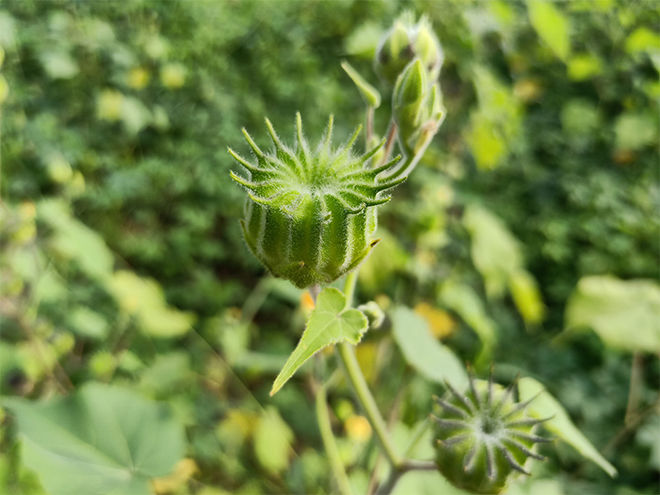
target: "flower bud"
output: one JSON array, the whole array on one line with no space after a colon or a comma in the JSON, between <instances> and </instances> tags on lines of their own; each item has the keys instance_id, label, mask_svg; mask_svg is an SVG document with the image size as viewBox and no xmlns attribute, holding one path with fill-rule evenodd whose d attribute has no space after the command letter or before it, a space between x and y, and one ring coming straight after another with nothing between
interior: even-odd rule
<instances>
[{"instance_id":1,"label":"flower bud","mask_svg":"<svg viewBox=\"0 0 660 495\"><path fill-rule=\"evenodd\" d=\"M248 191L244 218L241 223L245 240L253 254L263 263L274 276L285 278L302 288L317 284L328 284L354 268L366 257L378 240L374 237L377 223L376 207L390 200L387 191L402 182L405 178L380 180L379 176L397 163L400 156L381 166L369 167L370 162L383 146L384 140L361 156L352 154L352 147L360 132L359 127L344 146L333 148L331 144L333 121L331 116L325 135L316 149L312 150L303 134L301 117L298 113L296 121L297 141L294 149L284 145L267 119L266 124L275 148L267 153L259 148L244 129L244 135L256 158L256 163L251 163L230 149L230 153L248 173L247 177L231 172L231 177Z\"/></svg>"},{"instance_id":2,"label":"flower bud","mask_svg":"<svg viewBox=\"0 0 660 495\"><path fill-rule=\"evenodd\" d=\"M398 138L400 144L407 154L415 154L426 147L437 131L444 117L441 95L438 83L429 86L428 72L419 59L415 59L404 70L398 78L394 89L392 107L393 118L398 127Z\"/></svg>"},{"instance_id":3,"label":"flower bud","mask_svg":"<svg viewBox=\"0 0 660 495\"><path fill-rule=\"evenodd\" d=\"M436 398L438 415L432 415L435 424L436 462L439 470L454 486L479 494L496 494L502 492L510 480L520 473L529 474L526 465L529 458L544 459L533 450L536 443L550 441L535 434L536 427L544 421L527 416L525 410L530 401L516 402L513 396L513 384L506 389L493 383L492 376L488 382L476 381L470 376L469 390L463 395L447 383L448 392L443 399Z\"/></svg>"},{"instance_id":4,"label":"flower bud","mask_svg":"<svg viewBox=\"0 0 660 495\"><path fill-rule=\"evenodd\" d=\"M399 134L405 141L419 128L424 111L424 106L426 102L429 90L428 79L428 74L420 59L414 59L398 77L394 88L392 104L392 111L393 117L398 126Z\"/></svg>"},{"instance_id":5,"label":"flower bud","mask_svg":"<svg viewBox=\"0 0 660 495\"><path fill-rule=\"evenodd\" d=\"M375 71L387 82L394 84L401 71L416 57L420 59L429 73L430 81L438 79L440 69L444 59L444 55L441 47L428 19L423 15L416 24L412 12L406 12L397 19L392 27L381 40L375 56Z\"/></svg>"}]
</instances>

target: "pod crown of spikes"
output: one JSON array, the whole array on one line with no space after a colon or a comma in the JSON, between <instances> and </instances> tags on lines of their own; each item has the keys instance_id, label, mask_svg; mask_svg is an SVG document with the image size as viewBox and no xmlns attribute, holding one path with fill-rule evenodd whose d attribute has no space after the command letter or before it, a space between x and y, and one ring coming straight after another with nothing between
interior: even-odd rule
<instances>
[{"instance_id":1,"label":"pod crown of spikes","mask_svg":"<svg viewBox=\"0 0 660 495\"><path fill-rule=\"evenodd\" d=\"M536 430L539 425L551 418L540 419L527 415L527 408L534 398L520 402L515 400L514 394L515 382L506 388L494 383L492 373L487 383L470 376L468 391L461 393L448 383L445 398L435 397L437 414L431 416L435 426L436 462L443 475L457 487L481 494L496 494L504 490L509 480L519 474L530 474L526 466L528 459L544 460L535 450L535 444L552 441L536 434Z\"/></svg>"},{"instance_id":2,"label":"pod crown of spikes","mask_svg":"<svg viewBox=\"0 0 660 495\"><path fill-rule=\"evenodd\" d=\"M397 157L380 166L371 167L371 158L384 146L384 140L362 155L355 155L351 150L361 130L359 125L348 141L338 147L332 146L333 116L329 118L325 133L315 149L311 148L303 133L302 120L299 112L296 116L296 142L293 148L284 144L276 132L270 120L264 119L274 148L271 152L263 152L244 128L243 133L256 158L256 163L249 162L229 147L229 152L234 158L249 174L249 178L230 171L231 177L245 188L253 201L271 207L281 208L287 213L293 216L300 212L300 206L306 199L319 200L335 199L351 213L358 213L368 207L380 205L390 200L390 196L385 192L403 182L407 177L387 178L387 171L395 166L402 157Z\"/></svg>"}]
</instances>

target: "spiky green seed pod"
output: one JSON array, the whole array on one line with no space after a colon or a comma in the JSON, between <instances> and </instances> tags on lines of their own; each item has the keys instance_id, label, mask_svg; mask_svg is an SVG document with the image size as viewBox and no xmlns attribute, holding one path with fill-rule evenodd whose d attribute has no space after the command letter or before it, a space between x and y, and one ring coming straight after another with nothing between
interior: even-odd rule
<instances>
[{"instance_id":1,"label":"spiky green seed pod","mask_svg":"<svg viewBox=\"0 0 660 495\"><path fill-rule=\"evenodd\" d=\"M417 57L421 60L429 74L431 81L435 81L438 77L444 58L443 51L427 17L422 16L416 24L414 16L411 12L405 12L395 21L393 26L383 37L377 50L374 62L376 72L387 82L393 86L398 76L409 63Z\"/></svg>"},{"instance_id":2,"label":"spiky green seed pod","mask_svg":"<svg viewBox=\"0 0 660 495\"><path fill-rule=\"evenodd\" d=\"M488 382L470 379L468 391L463 395L447 383L448 392L443 399L437 398L437 414L432 416L435 426L436 462L440 472L455 486L479 494L499 494L511 479L521 473L528 474L526 466L529 459L544 459L533 450L536 443L550 441L536 434L535 430L543 421L526 415L526 408L531 401L516 402L513 396L514 384L506 388L493 383L492 376Z\"/></svg>"},{"instance_id":3,"label":"spiky green seed pod","mask_svg":"<svg viewBox=\"0 0 660 495\"><path fill-rule=\"evenodd\" d=\"M247 177L231 172L231 177L247 190L249 198L246 203L245 216L241 223L245 240L253 253L275 276L288 279L301 289L316 284L328 284L354 268L363 260L378 241L374 236L377 224L376 207L391 199L385 192L404 181L406 176L395 179L379 178L399 161L398 157L381 166L372 167L372 159L383 146L384 140L362 155L356 156L351 149L360 132L360 126L345 144L336 148L331 144L333 120L331 116L324 136L316 148L312 150L303 134L301 116L296 114L296 142L293 149L283 144L267 118L266 124L275 149L269 152L262 151L244 129L244 135L256 158L256 163L251 163L229 148L230 153L248 173Z\"/></svg>"}]
</instances>

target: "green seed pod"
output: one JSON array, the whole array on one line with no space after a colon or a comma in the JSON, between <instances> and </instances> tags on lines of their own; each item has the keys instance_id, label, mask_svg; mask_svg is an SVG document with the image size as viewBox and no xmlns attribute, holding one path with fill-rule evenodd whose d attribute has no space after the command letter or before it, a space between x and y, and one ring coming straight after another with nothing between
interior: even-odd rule
<instances>
[{"instance_id":1,"label":"green seed pod","mask_svg":"<svg viewBox=\"0 0 660 495\"><path fill-rule=\"evenodd\" d=\"M448 391L444 399L436 398L438 415L432 415L435 424L436 462L441 473L455 486L479 494L499 494L511 479L520 473L529 474L525 466L529 458L544 459L533 450L536 443L550 441L535 434L536 427L544 421L527 416L525 409L531 401L516 402L513 397L514 383L506 389L492 382L492 374L489 382L477 381L470 377L469 391L462 395L447 383Z\"/></svg>"},{"instance_id":2,"label":"green seed pod","mask_svg":"<svg viewBox=\"0 0 660 495\"><path fill-rule=\"evenodd\" d=\"M444 58L442 49L427 17L422 16L416 24L414 16L411 12L404 12L395 22L393 26L383 37L377 50L374 63L376 72L387 82L393 85L401 71L417 56L423 63L429 74L431 81L435 81L438 77Z\"/></svg>"},{"instance_id":3,"label":"green seed pod","mask_svg":"<svg viewBox=\"0 0 660 495\"><path fill-rule=\"evenodd\" d=\"M230 154L250 173L248 178L231 172L231 177L247 190L249 198L246 203L245 216L241 223L245 240L253 253L275 276L288 279L301 288L317 284L328 284L354 268L363 260L378 241L374 236L377 224L376 207L391 199L385 192L404 181L405 177L390 180L378 178L399 161L400 156L379 167L371 167L372 158L383 146L384 140L361 156L352 154L352 147L360 132L360 126L343 146L334 149L331 144L333 120L331 115L324 137L315 150L311 150L303 134L301 116L296 114L297 143L293 149L283 144L267 118L266 124L275 149L267 154L259 148L244 129L243 133L256 158L257 164L251 163L230 149Z\"/></svg>"}]
</instances>

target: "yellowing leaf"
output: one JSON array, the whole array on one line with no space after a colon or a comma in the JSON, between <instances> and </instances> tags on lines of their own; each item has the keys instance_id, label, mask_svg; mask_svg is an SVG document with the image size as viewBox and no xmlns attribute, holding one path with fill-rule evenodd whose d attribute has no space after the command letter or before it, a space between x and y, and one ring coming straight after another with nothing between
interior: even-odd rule
<instances>
[{"instance_id":1,"label":"yellowing leaf","mask_svg":"<svg viewBox=\"0 0 660 495\"><path fill-rule=\"evenodd\" d=\"M368 328L368 321L365 315L356 309L345 309L346 302L344 295L337 288L326 288L318 295L317 304L310 317L300 340L297 346L289 357L273 384L270 395L274 395L309 358L328 345L346 342L357 345Z\"/></svg>"},{"instance_id":2,"label":"yellowing leaf","mask_svg":"<svg viewBox=\"0 0 660 495\"><path fill-rule=\"evenodd\" d=\"M597 464L612 477L616 476L617 472L616 468L607 461L573 423L563 407L544 387L540 382L528 377L519 380L518 386L521 402L535 397L527 409L530 415L537 418L552 418L544 423L544 427L549 431L577 450L581 455Z\"/></svg>"},{"instance_id":3,"label":"yellowing leaf","mask_svg":"<svg viewBox=\"0 0 660 495\"><path fill-rule=\"evenodd\" d=\"M142 331L150 336L168 338L181 336L187 332L194 321L194 314L180 311L171 308L167 305L161 288L154 280L142 278L131 272L122 270L114 273L108 285L110 291L117 301L121 309L127 313L136 317Z\"/></svg>"},{"instance_id":4,"label":"yellowing leaf","mask_svg":"<svg viewBox=\"0 0 660 495\"><path fill-rule=\"evenodd\" d=\"M351 415L344 421L344 427L348 437L358 442L366 442L371 436L372 430L369 421L364 416L358 415Z\"/></svg>"},{"instance_id":5,"label":"yellowing leaf","mask_svg":"<svg viewBox=\"0 0 660 495\"><path fill-rule=\"evenodd\" d=\"M527 4L530 20L532 25L541 39L545 42L558 58L565 61L568 58L570 50L570 39L569 35L570 25L569 19L560 11L554 3L548 0L528 0Z\"/></svg>"},{"instance_id":6,"label":"yellowing leaf","mask_svg":"<svg viewBox=\"0 0 660 495\"><path fill-rule=\"evenodd\" d=\"M537 324L541 322L545 315L545 308L536 282L529 272L522 269L512 274L509 280L509 288L514 302L525 323L532 324Z\"/></svg>"},{"instance_id":7,"label":"yellowing leaf","mask_svg":"<svg viewBox=\"0 0 660 495\"><path fill-rule=\"evenodd\" d=\"M570 57L567 69L569 78L573 80L580 81L590 78L601 73L603 68L603 65L600 58L590 54L581 54Z\"/></svg>"},{"instance_id":8,"label":"yellowing leaf","mask_svg":"<svg viewBox=\"0 0 660 495\"><path fill-rule=\"evenodd\" d=\"M172 474L152 480L152 488L157 494L174 492L183 487L188 480L198 471L198 467L194 460L189 458L185 458L177 463Z\"/></svg>"},{"instance_id":9,"label":"yellowing leaf","mask_svg":"<svg viewBox=\"0 0 660 495\"><path fill-rule=\"evenodd\" d=\"M454 331L456 327L456 323L449 313L441 309L436 308L427 303L420 303L415 306L414 311L425 319L433 336L441 339L450 336Z\"/></svg>"},{"instance_id":10,"label":"yellowing leaf","mask_svg":"<svg viewBox=\"0 0 660 495\"><path fill-rule=\"evenodd\" d=\"M567 329L575 330L582 326L592 328L608 346L628 351L660 352L660 287L656 282L649 280L638 280L624 281L608 276L588 276L580 280L567 305L565 320Z\"/></svg>"},{"instance_id":11,"label":"yellowing leaf","mask_svg":"<svg viewBox=\"0 0 660 495\"><path fill-rule=\"evenodd\" d=\"M657 33L646 27L639 27L629 35L626 40L625 47L627 52L633 54L641 52L647 52L660 51L660 34Z\"/></svg>"}]
</instances>

